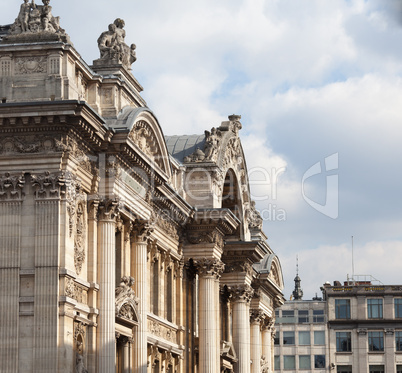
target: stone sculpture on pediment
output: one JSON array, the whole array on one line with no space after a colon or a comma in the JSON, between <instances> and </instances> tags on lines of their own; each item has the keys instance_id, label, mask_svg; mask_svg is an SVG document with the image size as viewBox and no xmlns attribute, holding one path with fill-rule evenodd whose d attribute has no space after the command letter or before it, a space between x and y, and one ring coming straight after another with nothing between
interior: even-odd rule
<instances>
[{"instance_id":1,"label":"stone sculpture on pediment","mask_svg":"<svg viewBox=\"0 0 402 373\"><path fill-rule=\"evenodd\" d=\"M138 317L137 316L136 308L139 304L139 300L136 296L134 291L132 287L135 281L133 277L129 276L123 276L119 285L115 290L115 299L116 315L132 321L137 321Z\"/></svg>"},{"instance_id":2,"label":"stone sculpture on pediment","mask_svg":"<svg viewBox=\"0 0 402 373\"><path fill-rule=\"evenodd\" d=\"M205 148L204 152L205 154L205 159L209 161L216 162L220 143L222 134L221 135L221 131L213 127L209 133L209 131L205 131L205 139L206 137Z\"/></svg>"},{"instance_id":3,"label":"stone sculpture on pediment","mask_svg":"<svg viewBox=\"0 0 402 373\"><path fill-rule=\"evenodd\" d=\"M254 201L253 202L252 200L250 208L246 210L246 220L248 224L250 230L255 230L253 229L262 230L263 220L260 214L257 210Z\"/></svg>"},{"instance_id":4,"label":"stone sculpture on pediment","mask_svg":"<svg viewBox=\"0 0 402 373\"><path fill-rule=\"evenodd\" d=\"M94 62L97 65L108 65L121 64L128 69L130 69L132 63L136 62L136 45L132 43L129 47L125 42L126 33L124 29L125 24L124 20L117 18L113 23L108 25L108 30L102 33L99 37L97 41L100 53L100 59Z\"/></svg>"},{"instance_id":5,"label":"stone sculpture on pediment","mask_svg":"<svg viewBox=\"0 0 402 373\"><path fill-rule=\"evenodd\" d=\"M11 26L9 33L4 39L5 42L16 41L25 41L25 39L33 40L37 39L40 40L44 40L50 37L52 39L60 39L64 41L69 41L64 29L60 27L59 17L54 17L52 13L52 8L50 5L50 0L42 0L43 5L38 5L32 0L30 4L28 0L24 0L20 7L20 11L15 21ZM19 36L16 38L13 36Z\"/></svg>"}]
</instances>

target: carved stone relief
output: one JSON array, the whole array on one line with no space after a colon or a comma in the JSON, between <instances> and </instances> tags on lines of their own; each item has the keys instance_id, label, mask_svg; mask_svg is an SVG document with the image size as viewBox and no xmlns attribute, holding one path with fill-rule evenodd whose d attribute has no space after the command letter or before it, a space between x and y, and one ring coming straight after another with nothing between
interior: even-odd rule
<instances>
[{"instance_id":1,"label":"carved stone relief","mask_svg":"<svg viewBox=\"0 0 402 373\"><path fill-rule=\"evenodd\" d=\"M176 343L177 341L177 332L176 330L154 320L148 320L148 327L151 334L164 339L171 342Z\"/></svg>"},{"instance_id":2,"label":"carved stone relief","mask_svg":"<svg viewBox=\"0 0 402 373\"><path fill-rule=\"evenodd\" d=\"M223 247L224 243L224 240L222 234L215 230L211 231L206 231L190 230L188 231L187 232L187 239L190 244L211 243L209 244L214 243L218 245L219 247Z\"/></svg>"},{"instance_id":3,"label":"carved stone relief","mask_svg":"<svg viewBox=\"0 0 402 373\"><path fill-rule=\"evenodd\" d=\"M115 290L115 299L116 315L132 321L137 321L136 310L139 300L136 296L134 291L132 287L135 281L133 277L129 276L124 276L121 280L120 284Z\"/></svg>"},{"instance_id":4,"label":"carved stone relief","mask_svg":"<svg viewBox=\"0 0 402 373\"><path fill-rule=\"evenodd\" d=\"M16 75L25 75L41 73L47 73L47 59L46 55L41 57L35 57L17 58L15 62L15 71Z\"/></svg>"},{"instance_id":5,"label":"carved stone relief","mask_svg":"<svg viewBox=\"0 0 402 373\"><path fill-rule=\"evenodd\" d=\"M255 206L255 202L253 201L252 200L250 208L246 210L246 220L248 224L250 230L255 230L253 229L262 230L263 220L260 214L257 210Z\"/></svg>"},{"instance_id":6,"label":"carved stone relief","mask_svg":"<svg viewBox=\"0 0 402 373\"><path fill-rule=\"evenodd\" d=\"M86 222L84 205L82 203L78 203L76 217L75 231L74 242L74 263L77 275L81 274L82 267L85 260L85 244Z\"/></svg>"},{"instance_id":7,"label":"carved stone relief","mask_svg":"<svg viewBox=\"0 0 402 373\"><path fill-rule=\"evenodd\" d=\"M86 304L87 302L87 288L79 284L75 283L75 281L71 278L67 277L65 280L65 296L67 296L75 300L80 303Z\"/></svg>"},{"instance_id":8,"label":"carved stone relief","mask_svg":"<svg viewBox=\"0 0 402 373\"><path fill-rule=\"evenodd\" d=\"M243 261L236 261L238 262L234 262L226 263L225 269L225 273L238 272L246 272L251 277L254 272L253 268L250 263Z\"/></svg>"}]
</instances>

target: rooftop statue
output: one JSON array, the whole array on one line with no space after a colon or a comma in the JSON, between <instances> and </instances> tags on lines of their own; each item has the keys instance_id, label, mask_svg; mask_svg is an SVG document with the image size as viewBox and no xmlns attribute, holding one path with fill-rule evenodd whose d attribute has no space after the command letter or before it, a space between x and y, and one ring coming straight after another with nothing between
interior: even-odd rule
<instances>
[{"instance_id":1,"label":"rooftop statue","mask_svg":"<svg viewBox=\"0 0 402 373\"><path fill-rule=\"evenodd\" d=\"M117 18L114 23L109 25L108 30L102 33L98 39L98 45L100 52L100 59L96 62L99 64L101 63L106 65L121 64L127 68L130 68L131 64L136 61L136 53L135 51L136 47L134 43L129 47L125 42L126 33L124 29L125 24L124 20Z\"/></svg>"},{"instance_id":2,"label":"rooftop statue","mask_svg":"<svg viewBox=\"0 0 402 373\"><path fill-rule=\"evenodd\" d=\"M19 40L24 42L37 39L42 40L46 40L48 36L52 36L52 40L56 38L65 41L70 41L66 39L65 30L60 27L59 22L59 17L54 17L52 14L52 7L49 5L51 0L42 0L43 5L37 5L34 0L29 3L29 0L24 0L20 7L20 11L15 21L11 26L8 36L3 39L15 42ZM62 35L65 38L61 38Z\"/></svg>"}]
</instances>

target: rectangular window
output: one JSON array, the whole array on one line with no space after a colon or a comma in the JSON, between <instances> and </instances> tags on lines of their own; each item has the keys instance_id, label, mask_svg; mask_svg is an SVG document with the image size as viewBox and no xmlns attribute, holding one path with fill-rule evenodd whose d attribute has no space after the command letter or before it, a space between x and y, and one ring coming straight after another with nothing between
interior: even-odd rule
<instances>
[{"instance_id":1,"label":"rectangular window","mask_svg":"<svg viewBox=\"0 0 402 373\"><path fill-rule=\"evenodd\" d=\"M314 331L314 345L325 345L325 331Z\"/></svg>"},{"instance_id":2,"label":"rectangular window","mask_svg":"<svg viewBox=\"0 0 402 373\"><path fill-rule=\"evenodd\" d=\"M299 355L299 368L300 370L305 369L311 369L311 359L310 355Z\"/></svg>"},{"instance_id":3,"label":"rectangular window","mask_svg":"<svg viewBox=\"0 0 402 373\"><path fill-rule=\"evenodd\" d=\"M396 368L396 373L402 373L402 365L397 365Z\"/></svg>"},{"instance_id":4,"label":"rectangular window","mask_svg":"<svg viewBox=\"0 0 402 373\"><path fill-rule=\"evenodd\" d=\"M402 351L402 331L396 331L395 334L395 343L396 351Z\"/></svg>"},{"instance_id":5,"label":"rectangular window","mask_svg":"<svg viewBox=\"0 0 402 373\"><path fill-rule=\"evenodd\" d=\"M298 336L299 334L299 345L309 345L311 344L310 339L310 332L308 331L299 331Z\"/></svg>"},{"instance_id":6,"label":"rectangular window","mask_svg":"<svg viewBox=\"0 0 402 373\"><path fill-rule=\"evenodd\" d=\"M291 331L284 331L283 334L283 345L287 344L288 345L294 345L295 343L295 332Z\"/></svg>"},{"instance_id":7,"label":"rectangular window","mask_svg":"<svg viewBox=\"0 0 402 373\"><path fill-rule=\"evenodd\" d=\"M298 313L298 322L301 323L307 323L309 322L309 318L308 317L309 311L307 310L299 310Z\"/></svg>"},{"instance_id":8,"label":"rectangular window","mask_svg":"<svg viewBox=\"0 0 402 373\"><path fill-rule=\"evenodd\" d=\"M313 322L316 323L324 322L324 310L313 310Z\"/></svg>"},{"instance_id":9,"label":"rectangular window","mask_svg":"<svg viewBox=\"0 0 402 373\"><path fill-rule=\"evenodd\" d=\"M314 368L325 368L325 355L314 355Z\"/></svg>"},{"instance_id":10,"label":"rectangular window","mask_svg":"<svg viewBox=\"0 0 402 373\"><path fill-rule=\"evenodd\" d=\"M369 351L373 352L380 351L384 351L384 339L383 332L368 332Z\"/></svg>"},{"instance_id":11,"label":"rectangular window","mask_svg":"<svg viewBox=\"0 0 402 373\"><path fill-rule=\"evenodd\" d=\"M337 352L351 352L351 332L336 332L336 346Z\"/></svg>"},{"instance_id":12,"label":"rectangular window","mask_svg":"<svg viewBox=\"0 0 402 373\"><path fill-rule=\"evenodd\" d=\"M284 355L284 369L287 370L295 369L295 356L293 355Z\"/></svg>"},{"instance_id":13,"label":"rectangular window","mask_svg":"<svg viewBox=\"0 0 402 373\"><path fill-rule=\"evenodd\" d=\"M280 370L280 356L274 356L274 370Z\"/></svg>"},{"instance_id":14,"label":"rectangular window","mask_svg":"<svg viewBox=\"0 0 402 373\"><path fill-rule=\"evenodd\" d=\"M282 310L282 317L294 317L294 310Z\"/></svg>"},{"instance_id":15,"label":"rectangular window","mask_svg":"<svg viewBox=\"0 0 402 373\"><path fill-rule=\"evenodd\" d=\"M350 300L348 299L336 299L335 302L335 318L338 319L349 319L351 318L350 313Z\"/></svg>"},{"instance_id":16,"label":"rectangular window","mask_svg":"<svg viewBox=\"0 0 402 373\"><path fill-rule=\"evenodd\" d=\"M385 372L384 367L384 365L369 365L369 373L383 373Z\"/></svg>"},{"instance_id":17,"label":"rectangular window","mask_svg":"<svg viewBox=\"0 0 402 373\"><path fill-rule=\"evenodd\" d=\"M395 318L402 318L402 298L396 298L394 299L395 313Z\"/></svg>"},{"instance_id":18,"label":"rectangular window","mask_svg":"<svg viewBox=\"0 0 402 373\"><path fill-rule=\"evenodd\" d=\"M382 319L383 317L383 300L381 299L367 299L367 306L368 318L371 319Z\"/></svg>"},{"instance_id":19,"label":"rectangular window","mask_svg":"<svg viewBox=\"0 0 402 373\"><path fill-rule=\"evenodd\" d=\"M280 343L280 332L278 331L277 330L274 338L274 345L279 345Z\"/></svg>"},{"instance_id":20,"label":"rectangular window","mask_svg":"<svg viewBox=\"0 0 402 373\"><path fill-rule=\"evenodd\" d=\"M279 318L279 310L275 310L275 318Z\"/></svg>"},{"instance_id":21,"label":"rectangular window","mask_svg":"<svg viewBox=\"0 0 402 373\"><path fill-rule=\"evenodd\" d=\"M338 365L337 368L337 373L352 373L352 366L350 365L346 365L342 366Z\"/></svg>"}]
</instances>

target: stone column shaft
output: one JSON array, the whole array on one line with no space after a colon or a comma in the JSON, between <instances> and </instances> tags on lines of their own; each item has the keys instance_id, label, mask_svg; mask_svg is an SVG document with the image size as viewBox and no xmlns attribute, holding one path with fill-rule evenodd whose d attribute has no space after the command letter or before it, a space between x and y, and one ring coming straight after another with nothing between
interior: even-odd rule
<instances>
[{"instance_id":1,"label":"stone column shaft","mask_svg":"<svg viewBox=\"0 0 402 373\"><path fill-rule=\"evenodd\" d=\"M134 340L134 357L135 372L140 373L147 373L147 359L148 355L147 350L147 335L148 327L147 323L149 288L147 278L147 248L148 244L146 238L147 232L143 230L140 235L134 235L131 250L131 271L134 275L135 281L134 285L136 294L139 299L139 323Z\"/></svg>"},{"instance_id":2,"label":"stone column shaft","mask_svg":"<svg viewBox=\"0 0 402 373\"><path fill-rule=\"evenodd\" d=\"M251 345L250 345L252 365L251 366L251 373L260 373L261 364L261 344L260 325L259 321L253 321L251 325Z\"/></svg>"},{"instance_id":3,"label":"stone column shaft","mask_svg":"<svg viewBox=\"0 0 402 373\"><path fill-rule=\"evenodd\" d=\"M262 356L264 356L266 362L271 371L273 371L273 368L271 358L272 353L271 348L272 348L271 341L272 339L271 334L271 330L268 328L263 328L262 333Z\"/></svg>"},{"instance_id":4,"label":"stone column shaft","mask_svg":"<svg viewBox=\"0 0 402 373\"><path fill-rule=\"evenodd\" d=\"M251 287L247 285L232 287L233 299L233 344L237 355L238 361L234 367L235 373L250 373L250 313L250 308L249 304L253 291Z\"/></svg>"},{"instance_id":5,"label":"stone column shaft","mask_svg":"<svg viewBox=\"0 0 402 373\"><path fill-rule=\"evenodd\" d=\"M111 219L99 219L98 232L98 242L99 252L98 256L99 264L99 271L98 269L100 290L99 291L99 299L98 336L98 373L109 373L115 371L115 275L115 221Z\"/></svg>"},{"instance_id":6,"label":"stone column shaft","mask_svg":"<svg viewBox=\"0 0 402 373\"><path fill-rule=\"evenodd\" d=\"M219 324L219 288L218 284L219 278L224 269L224 265L220 260L214 259L202 259L195 261L199 275L199 373L215 373L220 371L219 367L220 363L219 354L220 347L219 346L220 331Z\"/></svg>"}]
</instances>

